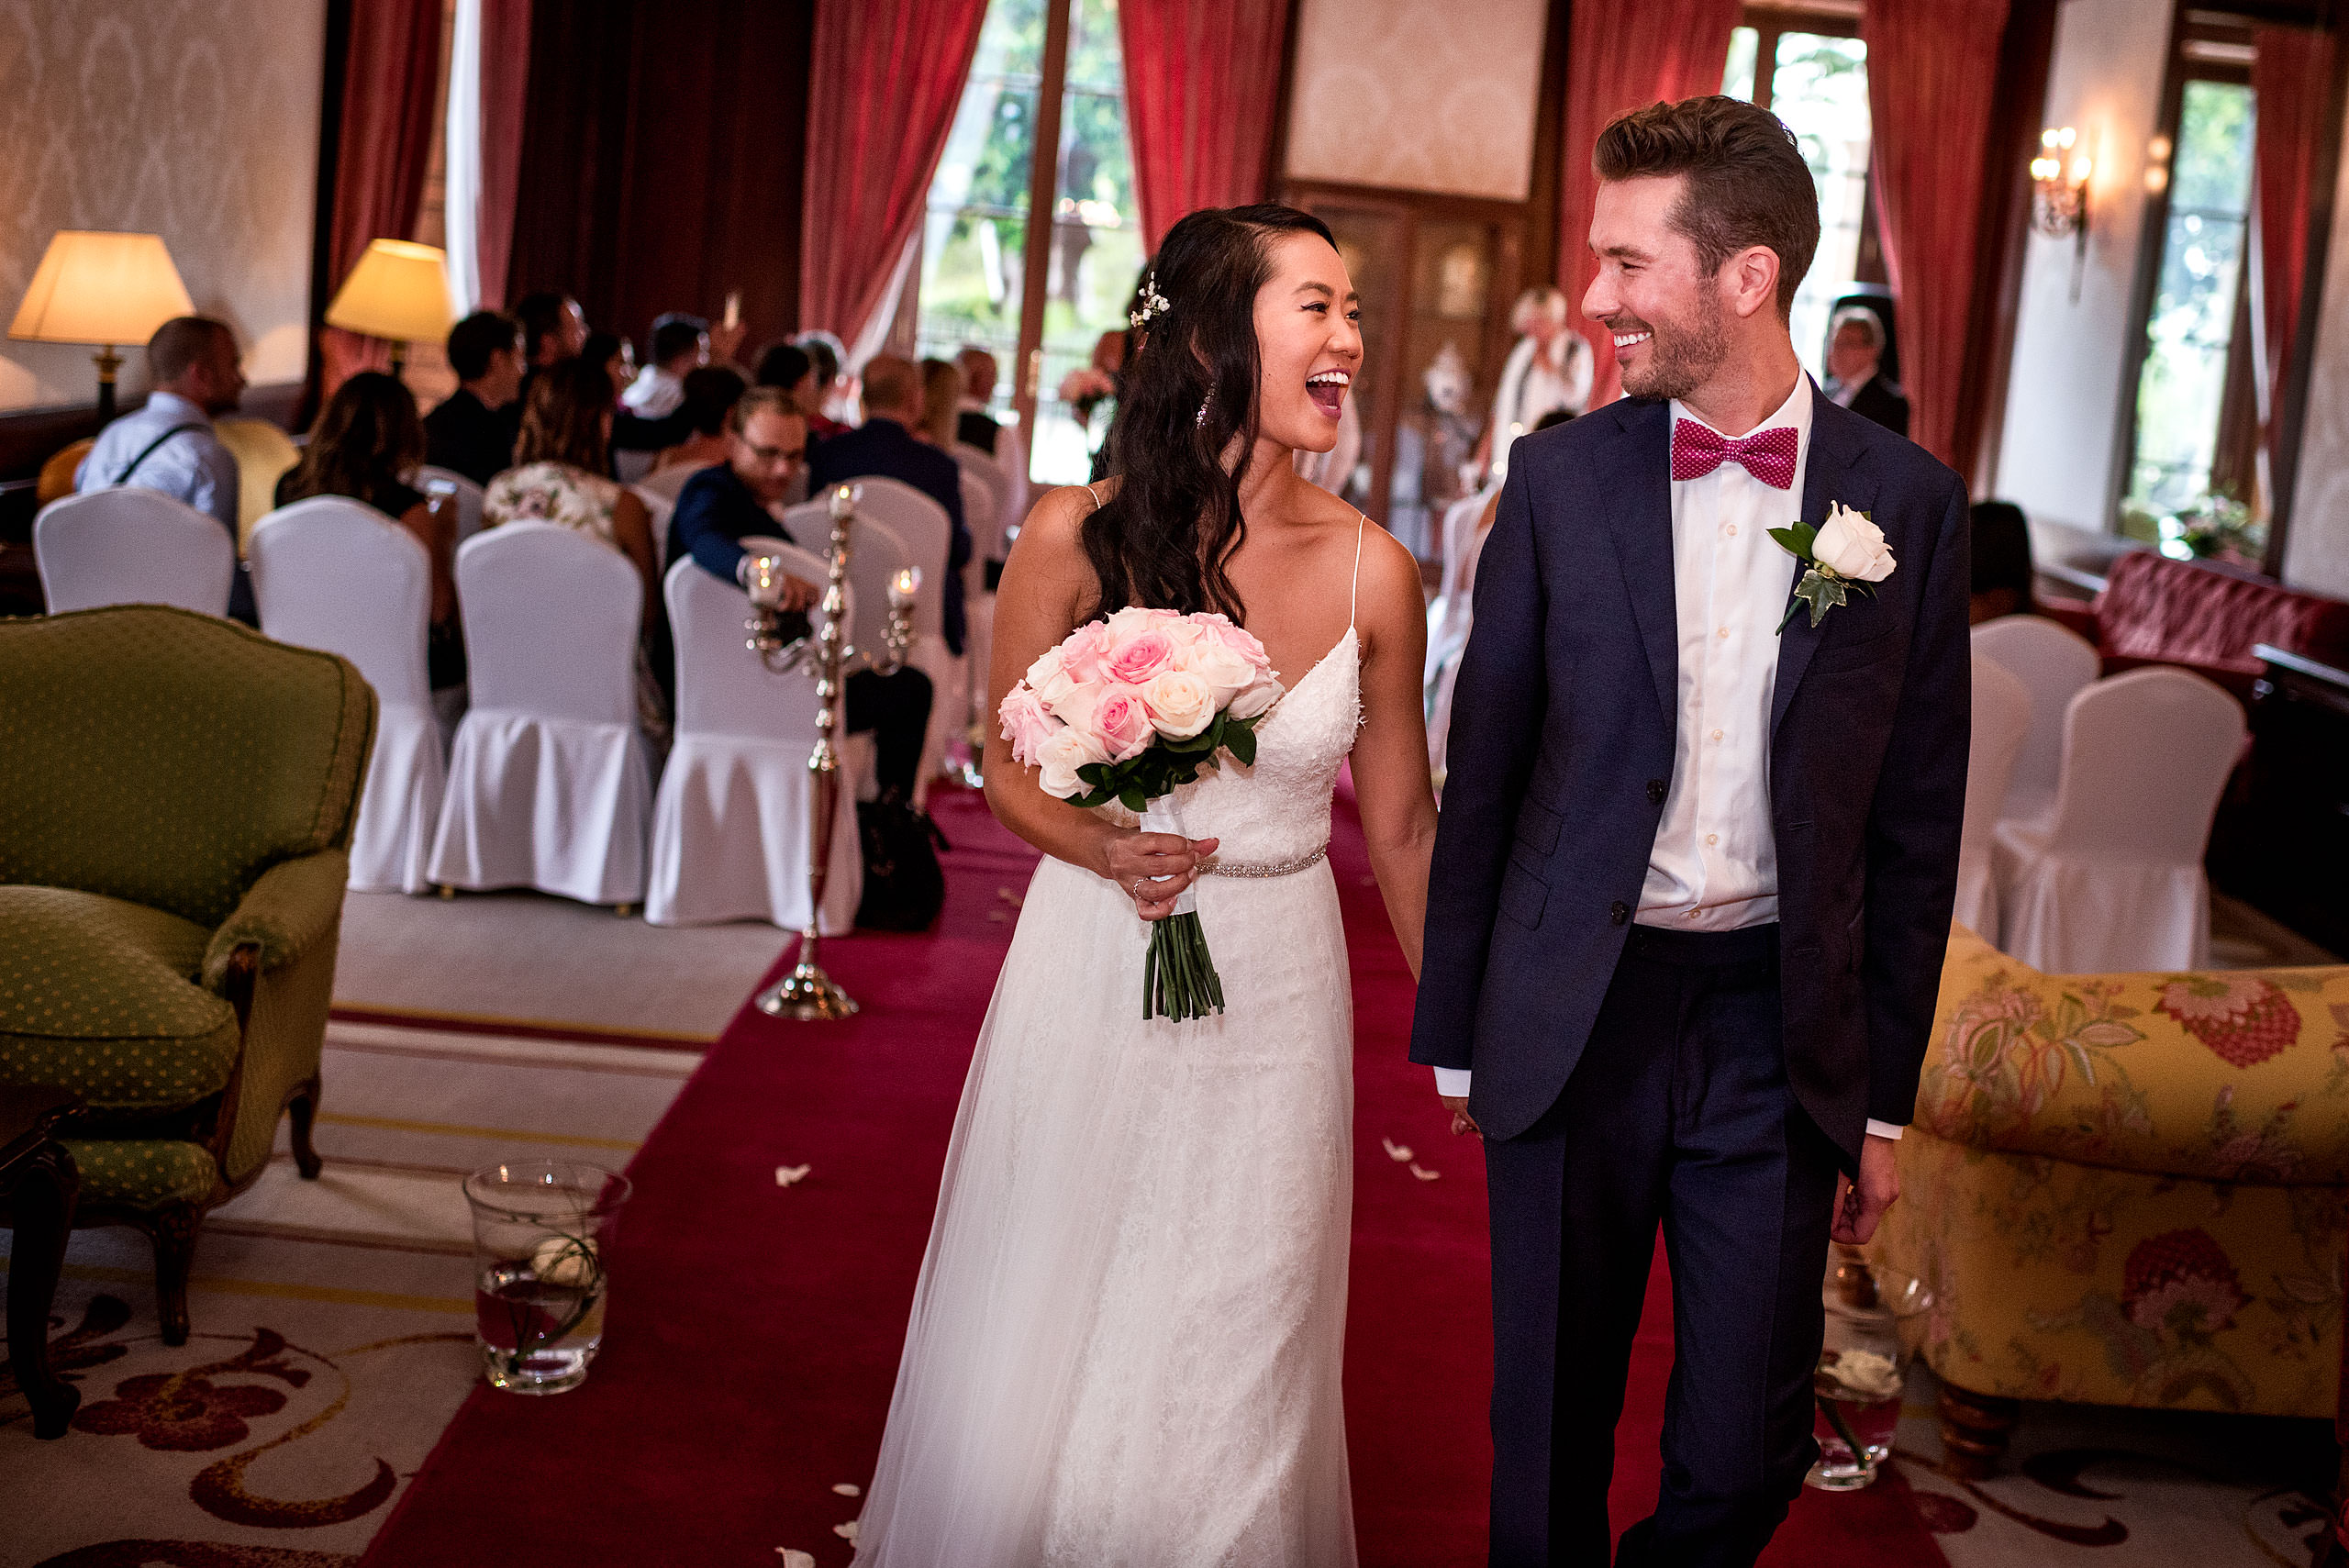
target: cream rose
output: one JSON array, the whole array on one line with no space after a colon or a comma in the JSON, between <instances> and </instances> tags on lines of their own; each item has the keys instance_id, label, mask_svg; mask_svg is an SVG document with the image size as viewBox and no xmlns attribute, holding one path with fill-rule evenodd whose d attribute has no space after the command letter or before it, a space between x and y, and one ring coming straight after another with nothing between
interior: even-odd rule
<instances>
[{"instance_id":1,"label":"cream rose","mask_svg":"<svg viewBox=\"0 0 2349 1568\"><path fill-rule=\"evenodd\" d=\"M1033 691L1021 684L1008 694L999 710L1003 736L1010 744L1015 761L1032 765L1041 746L1057 727Z\"/></svg>"},{"instance_id":2,"label":"cream rose","mask_svg":"<svg viewBox=\"0 0 2349 1568\"><path fill-rule=\"evenodd\" d=\"M1247 658L1219 640L1204 638L1191 649L1185 667L1205 683L1217 707L1224 706L1258 679L1261 673Z\"/></svg>"},{"instance_id":3,"label":"cream rose","mask_svg":"<svg viewBox=\"0 0 2349 1568\"><path fill-rule=\"evenodd\" d=\"M1881 582L1891 574L1897 563L1882 532L1866 516L1837 503L1817 533L1811 549L1816 561L1840 577L1865 582Z\"/></svg>"},{"instance_id":4,"label":"cream rose","mask_svg":"<svg viewBox=\"0 0 2349 1568\"><path fill-rule=\"evenodd\" d=\"M1074 727L1064 727L1045 739L1038 748L1035 762L1040 773L1039 784L1048 794L1063 800L1087 792L1088 787L1078 776L1077 771L1081 766L1110 761L1107 753L1091 733Z\"/></svg>"},{"instance_id":5,"label":"cream rose","mask_svg":"<svg viewBox=\"0 0 2349 1568\"><path fill-rule=\"evenodd\" d=\"M1268 676L1254 683L1230 700L1226 710L1234 719L1247 719L1255 717L1265 712L1283 693L1284 688L1277 680Z\"/></svg>"},{"instance_id":6,"label":"cream rose","mask_svg":"<svg viewBox=\"0 0 2349 1568\"><path fill-rule=\"evenodd\" d=\"M1169 671L1153 677L1142 690L1143 701L1160 735L1177 740L1188 740L1201 733L1214 719L1218 705L1208 684L1197 675L1181 671Z\"/></svg>"}]
</instances>

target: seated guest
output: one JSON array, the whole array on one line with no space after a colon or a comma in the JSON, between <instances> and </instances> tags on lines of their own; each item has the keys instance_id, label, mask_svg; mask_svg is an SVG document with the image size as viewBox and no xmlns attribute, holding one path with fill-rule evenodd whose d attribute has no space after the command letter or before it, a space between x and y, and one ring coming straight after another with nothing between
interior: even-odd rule
<instances>
[{"instance_id":1,"label":"seated guest","mask_svg":"<svg viewBox=\"0 0 2349 1568\"><path fill-rule=\"evenodd\" d=\"M732 406L746 389L742 377L729 366L706 366L689 372L684 379L685 398L681 407L691 422L692 434L684 441L659 453L651 474L639 484L639 488L651 490L673 501L694 473L712 464L727 461L729 450L726 424Z\"/></svg>"},{"instance_id":2,"label":"seated guest","mask_svg":"<svg viewBox=\"0 0 2349 1568\"><path fill-rule=\"evenodd\" d=\"M691 432L688 420L677 407L660 418L643 417L625 406L624 397L640 378L631 344L619 335L601 331L590 333L580 357L603 367L613 386L615 417L608 441L618 476L630 480L648 471L649 456L631 458L629 466L621 466L618 453L651 454L679 443Z\"/></svg>"},{"instance_id":3,"label":"seated guest","mask_svg":"<svg viewBox=\"0 0 2349 1568\"><path fill-rule=\"evenodd\" d=\"M321 412L298 464L280 478L273 500L280 506L314 496L337 495L358 499L398 523L424 547L430 563L428 660L431 685L437 690L462 684L467 679L453 577L455 519L453 507L437 520L425 496L401 477L414 470L428 448L425 423L417 415L413 395L396 377L379 372L362 372L344 382Z\"/></svg>"},{"instance_id":4,"label":"seated guest","mask_svg":"<svg viewBox=\"0 0 2349 1568\"><path fill-rule=\"evenodd\" d=\"M638 373L632 343L618 334L603 331L593 331L588 336L578 356L602 366L612 384L616 406L636 379Z\"/></svg>"},{"instance_id":5,"label":"seated guest","mask_svg":"<svg viewBox=\"0 0 2349 1568\"><path fill-rule=\"evenodd\" d=\"M959 656L964 651L963 569L974 549L962 509L960 468L950 454L917 438L913 432L920 425L923 404L921 373L914 361L885 354L869 361L863 375L866 424L819 443L810 464L811 491L819 495L837 485L867 477L886 477L905 483L941 504L951 522L951 544L943 591L943 637L949 651Z\"/></svg>"},{"instance_id":6,"label":"seated guest","mask_svg":"<svg viewBox=\"0 0 2349 1568\"><path fill-rule=\"evenodd\" d=\"M923 397L922 412L917 434L941 450L951 449L955 440L963 384L963 373L952 362L937 359L927 359L921 361Z\"/></svg>"},{"instance_id":7,"label":"seated guest","mask_svg":"<svg viewBox=\"0 0 2349 1568\"><path fill-rule=\"evenodd\" d=\"M964 377L956 426L956 439L995 456L1001 427L988 410L1000 374L995 355L978 346L966 346L958 352L955 362Z\"/></svg>"},{"instance_id":8,"label":"seated guest","mask_svg":"<svg viewBox=\"0 0 2349 1568\"><path fill-rule=\"evenodd\" d=\"M661 419L675 412L685 400L684 379L690 371L710 363L710 338L707 322L697 317L673 311L655 319L650 342L650 361L621 395L622 407L641 418Z\"/></svg>"},{"instance_id":9,"label":"seated guest","mask_svg":"<svg viewBox=\"0 0 2349 1568\"><path fill-rule=\"evenodd\" d=\"M696 473L681 492L669 532L670 562L690 554L697 565L726 581L741 583L749 557L739 541L747 536L789 537L782 522L768 509L790 492L807 447L807 422L787 391L763 385L746 391L728 414L727 461ZM932 698L930 681L910 666L886 677L866 669L851 674L846 684L846 717L850 733L870 731L875 734L878 782L884 789L909 800L916 782ZM805 634L805 610L818 595L817 584L787 578L780 605L798 620L785 636Z\"/></svg>"},{"instance_id":10,"label":"seated guest","mask_svg":"<svg viewBox=\"0 0 2349 1568\"><path fill-rule=\"evenodd\" d=\"M1971 625L2007 615L2038 613L2033 588L2034 564L2025 514L2011 503L1983 500L1971 506L1971 599L1968 617Z\"/></svg>"},{"instance_id":11,"label":"seated guest","mask_svg":"<svg viewBox=\"0 0 2349 1568\"><path fill-rule=\"evenodd\" d=\"M526 380L561 360L577 356L584 350L589 333L586 319L579 302L565 294L540 290L524 295L511 310L525 334Z\"/></svg>"},{"instance_id":12,"label":"seated guest","mask_svg":"<svg viewBox=\"0 0 2349 1568\"><path fill-rule=\"evenodd\" d=\"M234 541L238 535L240 494L239 463L215 433L213 418L236 409L246 383L234 334L225 323L206 317L186 317L168 320L152 334L146 350L153 388L144 406L106 425L76 473L76 493L128 484L169 495L218 519ZM249 578L240 560L232 579L228 614L248 625L258 625Z\"/></svg>"},{"instance_id":13,"label":"seated guest","mask_svg":"<svg viewBox=\"0 0 2349 1568\"><path fill-rule=\"evenodd\" d=\"M795 406L812 422L819 412L822 393L814 359L801 347L786 340L768 345L761 353L753 379L753 385L776 387L789 393Z\"/></svg>"},{"instance_id":14,"label":"seated guest","mask_svg":"<svg viewBox=\"0 0 2349 1568\"><path fill-rule=\"evenodd\" d=\"M811 437L818 444L852 428L846 421L854 402L854 381L845 374L845 350L837 336L818 328L800 333L793 341L813 361L816 376L812 408L809 413Z\"/></svg>"},{"instance_id":15,"label":"seated guest","mask_svg":"<svg viewBox=\"0 0 2349 1568\"><path fill-rule=\"evenodd\" d=\"M460 473L483 485L511 464L523 366L520 329L514 318L495 311L482 311L463 318L451 328L447 340L448 360L461 382L458 389L425 417L426 463Z\"/></svg>"},{"instance_id":16,"label":"seated guest","mask_svg":"<svg viewBox=\"0 0 2349 1568\"><path fill-rule=\"evenodd\" d=\"M1886 342L1883 323L1874 311L1854 305L1838 313L1833 319L1828 363L1830 377L1825 389L1836 403L1904 437L1909 428L1909 403L1899 387L1877 374Z\"/></svg>"},{"instance_id":17,"label":"seated guest","mask_svg":"<svg viewBox=\"0 0 2349 1568\"><path fill-rule=\"evenodd\" d=\"M485 528L522 519L551 522L591 536L624 554L638 570L650 607L657 584L649 514L642 501L610 478L608 444L614 414L614 390L605 365L582 357L556 362L533 378L516 449L516 466L495 476L484 494L484 519Z\"/></svg>"}]
</instances>

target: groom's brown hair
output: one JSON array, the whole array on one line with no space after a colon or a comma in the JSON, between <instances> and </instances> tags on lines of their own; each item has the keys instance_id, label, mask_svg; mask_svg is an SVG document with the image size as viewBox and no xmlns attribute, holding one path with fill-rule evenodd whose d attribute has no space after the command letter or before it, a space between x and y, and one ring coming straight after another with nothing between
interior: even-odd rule
<instances>
[{"instance_id":1,"label":"groom's brown hair","mask_svg":"<svg viewBox=\"0 0 2349 1568\"><path fill-rule=\"evenodd\" d=\"M1821 232L1815 180L1789 129L1770 112L1737 98L1710 95L1652 106L1620 116L1602 131L1593 150L1593 168L1599 181L1613 183L1636 178L1686 176L1683 194L1671 217L1672 226L1691 240L1707 272L1715 272L1731 256L1753 246L1767 247L1780 259L1776 300L1781 319L1788 319L1796 292L1812 262Z\"/></svg>"}]
</instances>

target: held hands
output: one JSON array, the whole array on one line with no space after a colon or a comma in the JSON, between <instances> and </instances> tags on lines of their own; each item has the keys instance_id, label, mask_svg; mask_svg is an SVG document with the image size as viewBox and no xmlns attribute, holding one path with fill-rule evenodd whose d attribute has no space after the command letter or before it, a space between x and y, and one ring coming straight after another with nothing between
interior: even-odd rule
<instances>
[{"instance_id":1,"label":"held hands","mask_svg":"<svg viewBox=\"0 0 2349 1568\"><path fill-rule=\"evenodd\" d=\"M1439 1096L1441 1102L1451 1116L1451 1131L1455 1137L1472 1135L1482 1137L1481 1129L1468 1111L1466 1096Z\"/></svg>"},{"instance_id":2,"label":"held hands","mask_svg":"<svg viewBox=\"0 0 2349 1568\"><path fill-rule=\"evenodd\" d=\"M1855 1246L1870 1241L1882 1218L1898 1196L1899 1185L1896 1164L1898 1143L1896 1140L1872 1134L1865 1139L1856 1183L1849 1176L1840 1177L1837 1207L1831 1233L1834 1241Z\"/></svg>"},{"instance_id":3,"label":"held hands","mask_svg":"<svg viewBox=\"0 0 2349 1568\"><path fill-rule=\"evenodd\" d=\"M1134 900L1140 917L1148 923L1172 916L1177 897L1197 880L1198 863L1215 851L1220 841L1215 839L1190 840L1176 835L1149 833L1120 833L1111 836L1105 845L1102 873Z\"/></svg>"}]
</instances>

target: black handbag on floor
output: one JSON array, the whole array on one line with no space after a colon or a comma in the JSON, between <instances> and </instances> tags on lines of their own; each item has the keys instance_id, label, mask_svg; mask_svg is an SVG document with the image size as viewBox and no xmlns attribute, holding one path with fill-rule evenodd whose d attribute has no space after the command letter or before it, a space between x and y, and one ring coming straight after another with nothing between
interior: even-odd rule
<instances>
[{"instance_id":1,"label":"black handbag on floor","mask_svg":"<svg viewBox=\"0 0 2349 1568\"><path fill-rule=\"evenodd\" d=\"M925 931L936 921L944 902L944 880L937 851L945 843L931 819L894 791L887 791L877 800L857 804L857 817L863 861L863 884L855 923L861 928L901 931Z\"/></svg>"}]
</instances>

